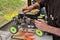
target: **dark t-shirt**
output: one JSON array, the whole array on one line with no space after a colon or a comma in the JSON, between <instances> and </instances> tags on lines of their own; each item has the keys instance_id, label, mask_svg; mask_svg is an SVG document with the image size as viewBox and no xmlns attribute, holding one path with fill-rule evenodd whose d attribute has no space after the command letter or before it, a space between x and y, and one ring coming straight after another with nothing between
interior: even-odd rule
<instances>
[{"instance_id":1,"label":"dark t-shirt","mask_svg":"<svg viewBox=\"0 0 60 40\"><path fill-rule=\"evenodd\" d=\"M55 27L60 28L60 0L45 0L45 4L47 12L48 20L48 24ZM53 35L53 40L60 40L60 37L59 37L55 35Z\"/></svg>"},{"instance_id":2,"label":"dark t-shirt","mask_svg":"<svg viewBox=\"0 0 60 40\"><path fill-rule=\"evenodd\" d=\"M47 4L46 8L47 6L47 13L49 20L50 20L54 22L55 23L51 24L51 25L55 26L60 28L60 0L48 0L50 1L46 1L46 6ZM51 16L51 14L54 19L52 20ZM55 24L56 25L54 25L54 24Z\"/></svg>"}]
</instances>

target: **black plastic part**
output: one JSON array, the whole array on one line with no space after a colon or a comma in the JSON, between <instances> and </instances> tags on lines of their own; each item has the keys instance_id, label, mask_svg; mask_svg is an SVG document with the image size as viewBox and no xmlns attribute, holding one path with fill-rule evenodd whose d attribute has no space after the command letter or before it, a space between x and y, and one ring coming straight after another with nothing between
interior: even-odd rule
<instances>
[{"instance_id":1,"label":"black plastic part","mask_svg":"<svg viewBox=\"0 0 60 40\"><path fill-rule=\"evenodd\" d=\"M29 17L27 18L36 19L37 17L37 15L26 14L25 16ZM20 14L19 13L18 18L23 18L24 16L24 14Z\"/></svg>"}]
</instances>

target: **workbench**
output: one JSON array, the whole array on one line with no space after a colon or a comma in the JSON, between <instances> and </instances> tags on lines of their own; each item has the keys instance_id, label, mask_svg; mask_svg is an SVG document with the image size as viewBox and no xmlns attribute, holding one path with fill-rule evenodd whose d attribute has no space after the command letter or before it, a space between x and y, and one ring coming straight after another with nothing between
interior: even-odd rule
<instances>
[{"instance_id":1,"label":"workbench","mask_svg":"<svg viewBox=\"0 0 60 40\"><path fill-rule=\"evenodd\" d=\"M9 28L14 24L10 23L8 24L4 27L0 29L0 33L1 31L0 35L2 33L2 35L5 34L9 35L8 39L6 40L21 40L19 39L12 39L11 36L14 35L9 32ZM45 35L42 37L40 37L36 35L34 36L35 40L53 40L52 36L50 35ZM5 38L2 39L5 40ZM3 32L1 32L2 30Z\"/></svg>"}]
</instances>

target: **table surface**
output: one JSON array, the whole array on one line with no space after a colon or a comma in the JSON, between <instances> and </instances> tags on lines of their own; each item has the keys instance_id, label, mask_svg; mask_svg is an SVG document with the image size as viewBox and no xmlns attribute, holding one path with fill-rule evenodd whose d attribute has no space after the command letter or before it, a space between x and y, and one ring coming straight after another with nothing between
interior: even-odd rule
<instances>
[{"instance_id":1,"label":"table surface","mask_svg":"<svg viewBox=\"0 0 60 40\"><path fill-rule=\"evenodd\" d=\"M34 35L35 40L53 40L52 36L46 35L45 35L42 37L40 37L36 35ZM9 28L14 24L11 23L7 25L1 29L0 30L2 30L8 32L9 32ZM8 40L20 40L18 39L11 39L11 38L10 36ZM11 35L13 34L8 34Z\"/></svg>"}]
</instances>

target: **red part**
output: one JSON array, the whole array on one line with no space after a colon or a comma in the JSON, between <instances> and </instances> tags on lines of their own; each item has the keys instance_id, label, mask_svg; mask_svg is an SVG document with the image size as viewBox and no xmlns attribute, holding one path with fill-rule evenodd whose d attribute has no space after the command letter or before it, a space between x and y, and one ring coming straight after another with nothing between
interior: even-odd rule
<instances>
[{"instance_id":1,"label":"red part","mask_svg":"<svg viewBox=\"0 0 60 40\"><path fill-rule=\"evenodd\" d=\"M34 36L34 34L26 34L26 37L30 37Z\"/></svg>"},{"instance_id":2,"label":"red part","mask_svg":"<svg viewBox=\"0 0 60 40\"><path fill-rule=\"evenodd\" d=\"M31 38L27 37L23 40L34 40L34 38Z\"/></svg>"}]
</instances>

